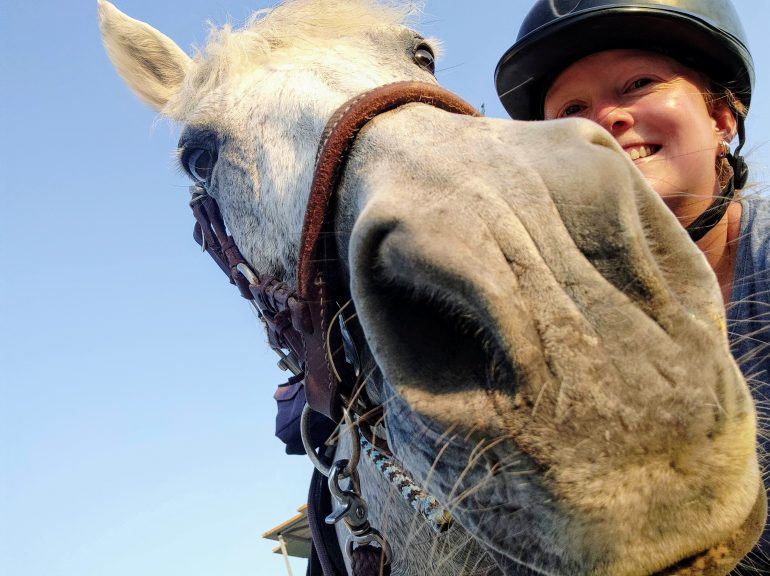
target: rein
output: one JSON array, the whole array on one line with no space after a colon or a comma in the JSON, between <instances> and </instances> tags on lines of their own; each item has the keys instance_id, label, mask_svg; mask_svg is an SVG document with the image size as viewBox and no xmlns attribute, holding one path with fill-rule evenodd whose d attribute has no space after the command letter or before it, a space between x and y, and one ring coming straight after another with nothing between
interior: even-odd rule
<instances>
[{"instance_id":1,"label":"rein","mask_svg":"<svg viewBox=\"0 0 770 576\"><path fill-rule=\"evenodd\" d=\"M270 347L279 355L278 366L293 373L295 381L304 380L307 403L302 419L303 443L317 469L311 484L309 516L315 549L311 564L328 576L339 573L339 562L330 562L330 539L337 545L334 532L315 526L321 503L329 504L329 490L336 504L324 521L330 525L343 520L351 533L345 548L355 576L389 575L391 550L381 534L368 524L366 503L361 497L356 468L361 440L367 453L391 481L407 487L407 476L387 459L390 455L379 439L360 437L358 427L350 418L350 411L356 412L353 400L360 393L353 341L350 331L357 328L351 320L355 312L341 303L350 301L347 287L341 285L333 226L336 192L356 138L361 129L379 115L410 103L427 104L451 113L478 116L480 112L454 94L436 85L417 81L404 81L381 86L351 99L336 111L326 125L320 143L302 231L298 261L296 288L273 276L256 271L248 264L228 232L217 203L201 186L194 186L190 205L196 220L193 236L252 305L265 326ZM344 419L353 436L354 461L340 460L327 466L320 461L305 435L310 408L339 423ZM448 527L450 520L434 500L409 487L410 505L442 530ZM319 471L328 477L326 493ZM372 412L367 406L362 412Z\"/></svg>"}]
</instances>

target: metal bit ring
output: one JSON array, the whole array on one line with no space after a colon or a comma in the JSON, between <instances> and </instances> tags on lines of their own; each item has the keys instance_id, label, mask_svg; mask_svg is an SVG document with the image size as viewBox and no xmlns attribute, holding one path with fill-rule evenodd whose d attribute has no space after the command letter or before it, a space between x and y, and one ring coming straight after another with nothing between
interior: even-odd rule
<instances>
[{"instance_id":1,"label":"metal bit ring","mask_svg":"<svg viewBox=\"0 0 770 576\"><path fill-rule=\"evenodd\" d=\"M304 449L316 469L322 474L327 477L329 477L330 467L322 463L310 444L308 425L308 421L311 410L310 406L306 403L303 409L300 422L301 437Z\"/></svg>"}]
</instances>

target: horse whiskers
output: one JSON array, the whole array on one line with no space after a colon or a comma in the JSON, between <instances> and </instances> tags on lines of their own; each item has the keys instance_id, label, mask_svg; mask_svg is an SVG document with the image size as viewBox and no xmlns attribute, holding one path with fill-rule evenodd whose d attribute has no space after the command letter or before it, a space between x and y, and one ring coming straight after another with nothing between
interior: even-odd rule
<instances>
[{"instance_id":1,"label":"horse whiskers","mask_svg":"<svg viewBox=\"0 0 770 576\"><path fill-rule=\"evenodd\" d=\"M470 487L458 495L452 500L448 502L447 506L454 510L459 506L459 504L483 488L484 488L488 479L484 478L481 482L477 482L475 485ZM486 511L497 508L504 509L503 505L496 505L498 506L480 507L475 507L473 512Z\"/></svg>"},{"instance_id":2,"label":"horse whiskers","mask_svg":"<svg viewBox=\"0 0 770 576\"><path fill-rule=\"evenodd\" d=\"M524 567L536 574L540 574L544 576L561 576L551 572L544 567L548 565L544 553L540 552L531 562L527 562L511 554L505 554L505 557L516 565ZM521 538L518 546L521 550L530 548L529 541L535 542L527 533L520 532L514 535ZM496 512L498 507L491 507L486 509L480 509L482 512L480 523L484 523L484 519L488 514ZM523 508L517 511L522 512L527 510L527 508Z\"/></svg>"},{"instance_id":3,"label":"horse whiskers","mask_svg":"<svg viewBox=\"0 0 770 576\"><path fill-rule=\"evenodd\" d=\"M471 427L470 427L463 437L463 441L467 443L471 440L475 431L479 428L479 424L475 424ZM478 443L472 450L469 456L469 461L472 459L475 452L479 447ZM484 438L479 442L483 444Z\"/></svg>"},{"instance_id":4,"label":"horse whiskers","mask_svg":"<svg viewBox=\"0 0 770 576\"><path fill-rule=\"evenodd\" d=\"M466 549L465 558L461 564L462 566L471 569L471 574L475 574L474 569L480 566L485 556L476 554L478 550L473 546L468 544L474 543L472 537L468 536L462 544L457 548L460 550ZM445 553L441 554L432 549L432 558L438 558L434 569L431 573L435 575L443 574L445 566L454 559L453 555ZM474 554L477 556L475 560L472 560ZM482 574L489 574L487 570Z\"/></svg>"},{"instance_id":5,"label":"horse whiskers","mask_svg":"<svg viewBox=\"0 0 770 576\"><path fill-rule=\"evenodd\" d=\"M511 478L519 476L527 476L535 474L536 470L515 470L508 472L502 466L501 469L491 473L491 471L475 484L445 503L448 508L453 511L464 501L483 488L485 488L488 483L492 482L494 477L504 472L507 477ZM492 505L485 507L474 507L473 510L477 511L489 509L499 509L504 508L504 504ZM513 468L515 464L509 464L506 468L510 467Z\"/></svg>"},{"instance_id":6,"label":"horse whiskers","mask_svg":"<svg viewBox=\"0 0 770 576\"><path fill-rule=\"evenodd\" d=\"M507 436L501 436L485 447L484 444L486 439L482 438L473 449L470 454L466 465L460 473L453 485L447 496L447 502L453 502L455 499L455 495L465 477L475 466L478 460L489 450L508 438ZM495 476L488 472L487 478L491 478Z\"/></svg>"},{"instance_id":7,"label":"horse whiskers","mask_svg":"<svg viewBox=\"0 0 770 576\"><path fill-rule=\"evenodd\" d=\"M426 485L429 485L433 475L438 466L440 460L450 445L451 441L456 437L452 435L441 447L438 452L430 468L425 481Z\"/></svg>"},{"instance_id":8,"label":"horse whiskers","mask_svg":"<svg viewBox=\"0 0 770 576\"><path fill-rule=\"evenodd\" d=\"M458 427L458 423L452 423L434 442L434 444L437 445L445 440L446 437L453 433L454 430Z\"/></svg>"},{"instance_id":9,"label":"horse whiskers","mask_svg":"<svg viewBox=\"0 0 770 576\"><path fill-rule=\"evenodd\" d=\"M756 558L752 556L761 556L752 552L742 559L731 574L731 576L746 576L766 574L768 569L768 557L765 553L760 555L764 557Z\"/></svg>"}]
</instances>

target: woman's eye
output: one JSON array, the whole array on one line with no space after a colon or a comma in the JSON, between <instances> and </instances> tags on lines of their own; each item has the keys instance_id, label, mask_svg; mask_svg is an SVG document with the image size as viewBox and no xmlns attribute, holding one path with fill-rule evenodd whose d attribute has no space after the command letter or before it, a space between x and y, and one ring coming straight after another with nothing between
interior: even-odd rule
<instances>
[{"instance_id":1,"label":"woman's eye","mask_svg":"<svg viewBox=\"0 0 770 576\"><path fill-rule=\"evenodd\" d=\"M435 73L435 57L431 48L426 44L420 44L415 48L413 58L418 65L433 74Z\"/></svg>"},{"instance_id":2,"label":"woman's eye","mask_svg":"<svg viewBox=\"0 0 770 576\"><path fill-rule=\"evenodd\" d=\"M201 148L194 149L186 155L185 162L185 166L189 174L196 180L202 183L207 183L210 179L216 159L214 154L210 150Z\"/></svg>"},{"instance_id":3,"label":"woman's eye","mask_svg":"<svg viewBox=\"0 0 770 576\"><path fill-rule=\"evenodd\" d=\"M570 104L563 109L561 116L564 117L574 115L580 113L583 109L582 105L576 104Z\"/></svg>"},{"instance_id":4,"label":"woman's eye","mask_svg":"<svg viewBox=\"0 0 770 576\"><path fill-rule=\"evenodd\" d=\"M630 85L630 89L634 90L643 88L654 81L650 78L640 78L633 81Z\"/></svg>"}]
</instances>

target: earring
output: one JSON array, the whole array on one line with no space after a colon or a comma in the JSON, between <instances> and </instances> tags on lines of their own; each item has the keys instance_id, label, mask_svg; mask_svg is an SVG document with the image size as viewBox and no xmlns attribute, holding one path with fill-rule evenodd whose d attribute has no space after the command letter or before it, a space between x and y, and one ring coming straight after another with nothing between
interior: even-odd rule
<instances>
[{"instance_id":1,"label":"earring","mask_svg":"<svg viewBox=\"0 0 770 576\"><path fill-rule=\"evenodd\" d=\"M725 140L723 140L720 145L720 151L718 155L718 158L722 159L726 157L730 152L730 148L729 143Z\"/></svg>"}]
</instances>

